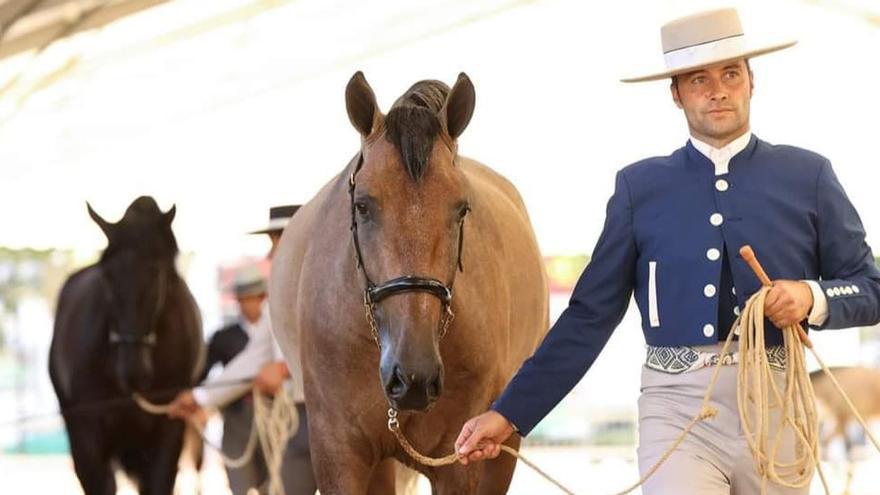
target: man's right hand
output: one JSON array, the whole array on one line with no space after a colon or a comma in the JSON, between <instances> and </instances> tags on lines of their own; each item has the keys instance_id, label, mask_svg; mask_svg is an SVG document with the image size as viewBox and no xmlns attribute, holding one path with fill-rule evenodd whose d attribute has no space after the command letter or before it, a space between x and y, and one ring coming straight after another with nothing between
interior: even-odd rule
<instances>
[{"instance_id":1,"label":"man's right hand","mask_svg":"<svg viewBox=\"0 0 880 495\"><path fill-rule=\"evenodd\" d=\"M458 461L465 465L469 462L496 458L501 452L501 444L507 440L515 431L511 423L503 416L494 410L490 410L467 421L464 425L455 443L455 448L460 457Z\"/></svg>"},{"instance_id":2,"label":"man's right hand","mask_svg":"<svg viewBox=\"0 0 880 495\"><path fill-rule=\"evenodd\" d=\"M169 405L168 417L173 418L177 418L186 419L198 413L202 409L196 401L191 390L186 390L179 393L177 397Z\"/></svg>"}]
</instances>

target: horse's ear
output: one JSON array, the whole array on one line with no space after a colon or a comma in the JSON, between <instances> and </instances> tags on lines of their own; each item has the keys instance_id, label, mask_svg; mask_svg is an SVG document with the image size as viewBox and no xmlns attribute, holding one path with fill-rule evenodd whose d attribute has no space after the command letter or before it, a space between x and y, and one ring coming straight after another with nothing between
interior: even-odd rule
<instances>
[{"instance_id":1,"label":"horse's ear","mask_svg":"<svg viewBox=\"0 0 880 495\"><path fill-rule=\"evenodd\" d=\"M166 212L163 215L167 224L170 225L175 217L176 211L176 204L173 204L171 208Z\"/></svg>"},{"instance_id":2,"label":"horse's ear","mask_svg":"<svg viewBox=\"0 0 880 495\"><path fill-rule=\"evenodd\" d=\"M108 222L101 217L91 206L87 201L87 209L89 214L92 219L101 229L109 241L112 237L113 230L115 225L109 222Z\"/></svg>"},{"instance_id":3,"label":"horse's ear","mask_svg":"<svg viewBox=\"0 0 880 495\"><path fill-rule=\"evenodd\" d=\"M345 93L347 113L352 124L359 133L364 137L368 136L379 127L382 121L382 117L377 105L375 95L369 84L361 71L355 73L347 84Z\"/></svg>"},{"instance_id":4,"label":"horse's ear","mask_svg":"<svg viewBox=\"0 0 880 495\"><path fill-rule=\"evenodd\" d=\"M475 107L475 89L469 77L464 73L460 73L456 82L450 91L443 108L441 112L441 118L445 126L446 131L451 138L456 139L463 133L470 121Z\"/></svg>"}]
</instances>

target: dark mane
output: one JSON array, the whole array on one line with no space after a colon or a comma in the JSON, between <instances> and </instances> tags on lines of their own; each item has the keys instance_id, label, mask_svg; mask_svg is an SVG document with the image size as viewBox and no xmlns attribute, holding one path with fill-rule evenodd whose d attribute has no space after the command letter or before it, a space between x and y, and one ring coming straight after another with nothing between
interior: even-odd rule
<instances>
[{"instance_id":1,"label":"dark mane","mask_svg":"<svg viewBox=\"0 0 880 495\"><path fill-rule=\"evenodd\" d=\"M148 196L140 196L127 209L122 219L113 226L113 235L101 257L101 262L121 251L129 249L134 250L139 256L155 259L168 259L173 260L178 252L178 247L170 225L165 215L159 208L154 199Z\"/></svg>"},{"instance_id":2,"label":"dark mane","mask_svg":"<svg viewBox=\"0 0 880 495\"><path fill-rule=\"evenodd\" d=\"M441 129L439 114L450 90L448 86L442 82L433 80L424 80L416 83L411 87L394 103L385 119L385 136L400 152L404 166L412 179L416 181L420 180L427 168L434 142Z\"/></svg>"}]
</instances>

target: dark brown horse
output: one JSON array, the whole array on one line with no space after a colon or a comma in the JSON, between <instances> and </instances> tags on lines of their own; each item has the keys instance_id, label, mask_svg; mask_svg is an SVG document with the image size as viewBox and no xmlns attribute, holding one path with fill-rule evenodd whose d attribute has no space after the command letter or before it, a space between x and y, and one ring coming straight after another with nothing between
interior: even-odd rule
<instances>
[{"instance_id":1,"label":"dark brown horse","mask_svg":"<svg viewBox=\"0 0 880 495\"><path fill-rule=\"evenodd\" d=\"M198 308L185 283L178 274L174 264L178 249L170 226L176 209L163 213L151 197L140 197L130 205L121 221L115 224L107 222L89 207L89 213L107 237L108 245L98 262L70 276L60 292L49 362L50 376L63 412L76 472L86 494L114 494L116 490L112 462L117 461L138 484L141 494L172 494L183 439L184 423L143 412L131 401L121 403L112 399L128 397L134 392L146 393L153 401L165 402L173 398L173 393L163 396L150 395L149 391L191 387L199 371L203 345ZM109 400L112 405L105 409L93 409L89 405Z\"/></svg>"},{"instance_id":2,"label":"dark brown horse","mask_svg":"<svg viewBox=\"0 0 880 495\"><path fill-rule=\"evenodd\" d=\"M462 73L451 90L439 81L416 82L383 116L363 75L357 72L346 87L348 117L362 139L361 150L346 168L299 211L285 230L273 266L270 294L274 329L294 373L303 373L310 428L312 459L322 494L394 493L382 460L394 458L427 475L436 494L505 493L516 462L508 456L491 462L433 468L416 465L401 449L386 427L389 404L400 411L401 430L421 453L437 457L451 453L456 435L465 420L487 408L522 362L531 355L547 327L547 286L541 257L523 202L513 185L489 168L457 154L457 139L466 128L474 109L475 95L471 81ZM371 328L365 315L365 297L375 326Z\"/></svg>"}]
</instances>

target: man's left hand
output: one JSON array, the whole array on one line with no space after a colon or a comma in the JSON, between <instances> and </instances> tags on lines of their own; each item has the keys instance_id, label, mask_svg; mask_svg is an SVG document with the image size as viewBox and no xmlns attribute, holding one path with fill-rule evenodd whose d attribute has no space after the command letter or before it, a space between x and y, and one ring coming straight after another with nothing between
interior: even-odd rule
<instances>
[{"instance_id":1,"label":"man's left hand","mask_svg":"<svg viewBox=\"0 0 880 495\"><path fill-rule=\"evenodd\" d=\"M813 305L813 297L811 289L805 281L777 280L773 284L765 299L764 310L765 315L777 327L781 329L805 321Z\"/></svg>"},{"instance_id":2,"label":"man's left hand","mask_svg":"<svg viewBox=\"0 0 880 495\"><path fill-rule=\"evenodd\" d=\"M274 396L281 387L283 383L290 375L287 365L282 361L276 361L268 364L264 366L254 380L254 385L261 393Z\"/></svg>"}]
</instances>

